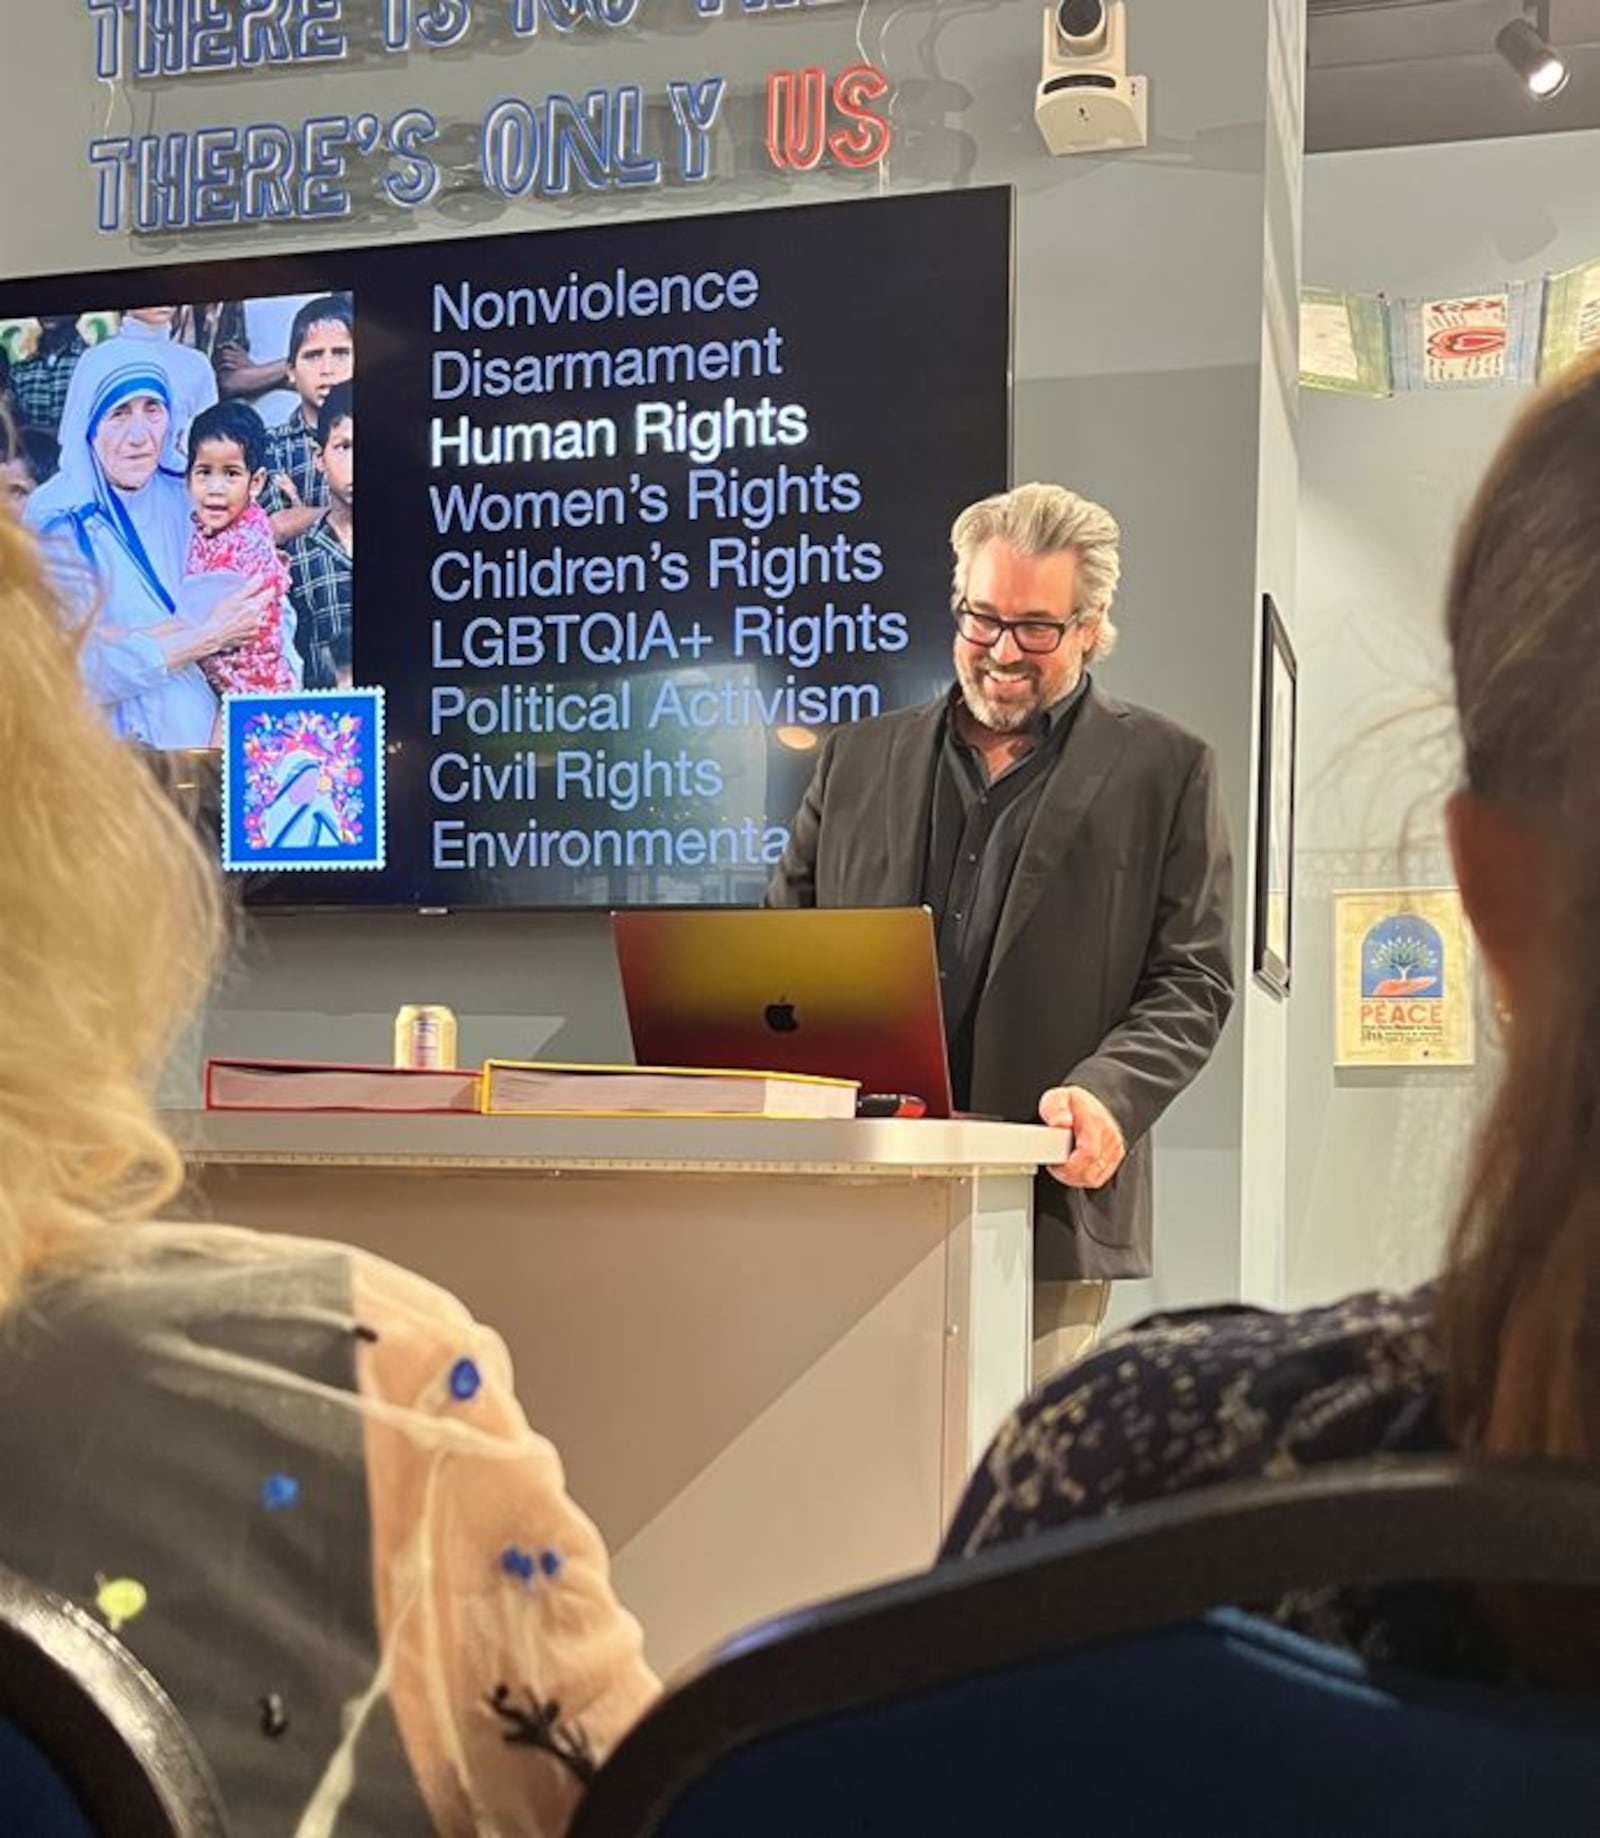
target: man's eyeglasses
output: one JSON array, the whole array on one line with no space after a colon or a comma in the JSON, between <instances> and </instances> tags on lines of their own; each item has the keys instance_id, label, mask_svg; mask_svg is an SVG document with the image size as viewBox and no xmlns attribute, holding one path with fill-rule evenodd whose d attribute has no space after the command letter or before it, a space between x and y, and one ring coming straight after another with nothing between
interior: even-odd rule
<instances>
[{"instance_id":1,"label":"man's eyeglasses","mask_svg":"<svg viewBox=\"0 0 1600 1838\"><path fill-rule=\"evenodd\" d=\"M1065 621L1031 618L1009 620L993 614L976 610L963 597L952 610L960 635L971 644L987 649L992 647L1009 632L1024 654L1043 655L1054 652L1060 645L1066 633L1081 621L1077 614Z\"/></svg>"}]
</instances>

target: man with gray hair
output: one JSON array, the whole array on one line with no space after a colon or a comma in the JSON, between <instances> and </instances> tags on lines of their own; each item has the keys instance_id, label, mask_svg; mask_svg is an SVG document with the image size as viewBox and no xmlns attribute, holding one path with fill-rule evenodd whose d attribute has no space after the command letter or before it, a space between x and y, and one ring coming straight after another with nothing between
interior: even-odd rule
<instances>
[{"instance_id":1,"label":"man with gray hair","mask_svg":"<svg viewBox=\"0 0 1600 1838\"><path fill-rule=\"evenodd\" d=\"M965 509L952 527L955 686L934 703L842 727L829 735L765 898L770 906L928 905L933 908L956 1108L1071 1128L1070 1158L1041 1177L1036 1201L1034 1382L1091 1349L1106 1309L1110 1279L1148 1275L1152 1250L1150 1127L1207 1062L1232 1003L1231 856L1211 749L1170 720L1105 696L1088 674L1116 643L1110 608L1120 574L1118 526L1107 511L1060 486L1031 483Z\"/></svg>"}]
</instances>

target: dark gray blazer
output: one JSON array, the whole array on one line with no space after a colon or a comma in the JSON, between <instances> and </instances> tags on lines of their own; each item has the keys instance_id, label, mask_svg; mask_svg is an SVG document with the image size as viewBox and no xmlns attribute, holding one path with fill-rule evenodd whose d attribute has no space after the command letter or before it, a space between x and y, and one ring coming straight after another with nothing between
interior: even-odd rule
<instances>
[{"instance_id":1,"label":"dark gray blazer","mask_svg":"<svg viewBox=\"0 0 1600 1838\"><path fill-rule=\"evenodd\" d=\"M1232 1004L1232 859L1212 753L1204 743L1160 715L1115 701L1091 687L1034 815L1001 914L976 1020L971 1101L974 1111L1034 1122L1041 1094L1057 1084L1080 1084L1107 1104L1130 1148L1115 1178L1099 1191L1068 1189L1041 1172L1036 1195L1035 1275L1046 1280L1141 1276L1150 1272L1152 1245L1150 1128L1207 1061ZM838 728L826 741L765 900L774 907L915 905L920 899L944 698L934 703Z\"/></svg>"}]
</instances>

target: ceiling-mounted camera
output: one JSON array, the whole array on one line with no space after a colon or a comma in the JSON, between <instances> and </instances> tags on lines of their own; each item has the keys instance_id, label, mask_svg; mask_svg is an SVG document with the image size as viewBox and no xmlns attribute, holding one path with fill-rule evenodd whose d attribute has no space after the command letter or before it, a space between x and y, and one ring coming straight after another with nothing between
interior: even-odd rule
<instances>
[{"instance_id":1,"label":"ceiling-mounted camera","mask_svg":"<svg viewBox=\"0 0 1600 1838\"><path fill-rule=\"evenodd\" d=\"M1055 9L1057 39L1062 49L1075 57L1096 56L1105 51L1107 34L1107 7L1104 0L1060 0Z\"/></svg>"},{"instance_id":2,"label":"ceiling-mounted camera","mask_svg":"<svg viewBox=\"0 0 1600 1838\"><path fill-rule=\"evenodd\" d=\"M1057 0L1043 11L1043 68L1035 105L1035 119L1052 154L1102 152L1146 146L1148 138L1148 93L1145 78L1127 74L1125 0Z\"/></svg>"}]
</instances>

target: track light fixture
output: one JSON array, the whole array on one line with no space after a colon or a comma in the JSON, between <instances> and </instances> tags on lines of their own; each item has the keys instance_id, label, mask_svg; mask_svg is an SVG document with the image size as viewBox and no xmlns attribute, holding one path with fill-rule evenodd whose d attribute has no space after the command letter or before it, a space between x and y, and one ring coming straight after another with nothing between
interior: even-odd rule
<instances>
[{"instance_id":1,"label":"track light fixture","mask_svg":"<svg viewBox=\"0 0 1600 1838\"><path fill-rule=\"evenodd\" d=\"M1559 93L1566 85L1569 74L1567 65L1553 49L1541 31L1528 18L1516 18L1502 28L1495 40L1496 48L1535 98L1544 101Z\"/></svg>"}]
</instances>

